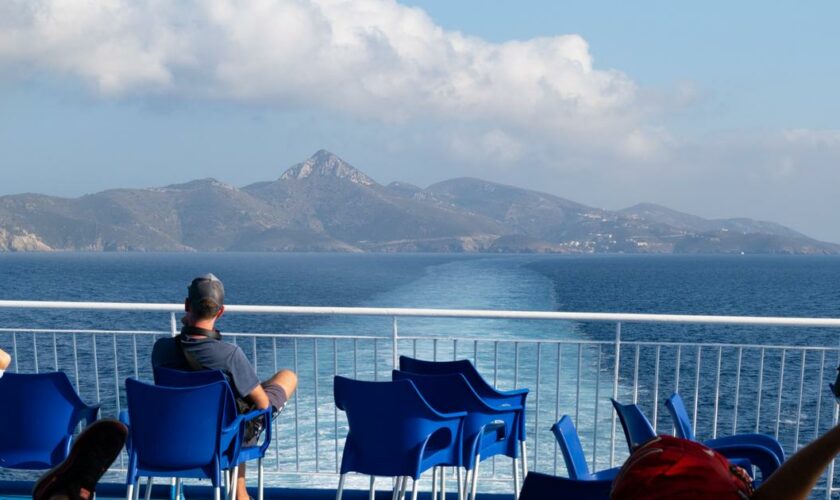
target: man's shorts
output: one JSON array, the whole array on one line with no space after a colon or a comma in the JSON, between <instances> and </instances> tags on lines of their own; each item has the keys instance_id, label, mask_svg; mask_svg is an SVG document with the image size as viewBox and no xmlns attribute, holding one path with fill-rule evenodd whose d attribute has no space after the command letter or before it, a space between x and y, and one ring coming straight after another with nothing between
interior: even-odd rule
<instances>
[{"instance_id":1,"label":"man's shorts","mask_svg":"<svg viewBox=\"0 0 840 500\"><path fill-rule=\"evenodd\" d=\"M273 409L273 416L276 416L286 406L288 399L284 389L280 385L267 382L262 382L262 386L266 394Z\"/></svg>"}]
</instances>

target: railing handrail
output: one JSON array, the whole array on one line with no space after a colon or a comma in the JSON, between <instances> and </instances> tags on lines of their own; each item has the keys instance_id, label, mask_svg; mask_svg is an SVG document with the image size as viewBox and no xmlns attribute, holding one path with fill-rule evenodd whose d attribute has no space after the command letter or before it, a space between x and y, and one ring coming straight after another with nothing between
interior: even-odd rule
<instances>
[{"instance_id":1,"label":"railing handrail","mask_svg":"<svg viewBox=\"0 0 840 500\"><path fill-rule=\"evenodd\" d=\"M226 305L225 310L229 313L307 315L379 316L392 317L429 317L452 318L504 319L591 321L598 322L673 323L745 325L763 326L840 327L840 318L776 317L627 313L535 311L457 309L405 308L347 307L276 306L268 305ZM183 312L183 304L105 302L34 301L0 300L0 309L57 309L111 311Z\"/></svg>"}]
</instances>

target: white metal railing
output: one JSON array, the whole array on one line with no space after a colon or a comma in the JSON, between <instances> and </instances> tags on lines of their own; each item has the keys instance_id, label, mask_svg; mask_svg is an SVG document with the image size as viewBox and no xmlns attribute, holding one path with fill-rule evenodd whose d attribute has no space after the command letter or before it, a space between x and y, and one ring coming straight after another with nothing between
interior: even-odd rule
<instances>
[{"instance_id":1,"label":"white metal railing","mask_svg":"<svg viewBox=\"0 0 840 500\"><path fill-rule=\"evenodd\" d=\"M267 469L288 484L289 474L304 484L327 484L335 479L347 422L332 402L332 376L337 374L374 380L388 379L400 353L430 359L470 358L487 378L501 388L530 387L528 426L529 469L563 474L562 458L547 428L563 414L572 414L595 469L619 464L627 454L607 396L639 403L657 429L668 433L672 424L659 406L673 390L683 395L699 438L738 432L765 432L778 436L789 453L837 423L838 411L832 400L824 400L824 392L840 359L838 345L796 345L794 335L789 343L628 340L623 325L636 324L774 327L787 329L840 328L840 319L591 313L382 308L309 307L226 305L227 314L307 315L321 317L379 316L393 319L389 331L310 333L225 333L247 353L262 378L285 366L299 373L300 389L277 425ZM182 304L0 301L0 311L48 309L57 310L168 313L168 329L121 329L28 328L24 325L4 325L0 330L0 346L12 351L15 371L64 370L85 399L102 402L104 416L117 413L125 401L122 380L127 376L150 379L149 355L154 338L177 334L176 314L184 309ZM472 320L507 320L526 327L529 321L614 323L615 328L609 339L575 338L532 338L525 330L514 338L489 334L469 338L452 334L400 334L401 323L416 318ZM507 488L509 467L494 462L481 473L493 487ZM834 463L821 484L828 498L835 489Z\"/></svg>"}]
</instances>

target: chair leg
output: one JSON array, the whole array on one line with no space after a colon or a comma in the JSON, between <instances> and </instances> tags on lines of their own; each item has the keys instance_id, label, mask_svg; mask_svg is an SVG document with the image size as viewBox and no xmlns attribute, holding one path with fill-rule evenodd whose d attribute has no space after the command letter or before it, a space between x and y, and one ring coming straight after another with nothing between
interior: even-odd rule
<instances>
[{"instance_id":1,"label":"chair leg","mask_svg":"<svg viewBox=\"0 0 840 500\"><path fill-rule=\"evenodd\" d=\"M258 500L264 500L264 466L262 456L258 460Z\"/></svg>"},{"instance_id":2,"label":"chair leg","mask_svg":"<svg viewBox=\"0 0 840 500\"><path fill-rule=\"evenodd\" d=\"M519 496L519 477L518 479L519 468L518 459L514 458L512 464L513 473L514 495L514 500L518 500Z\"/></svg>"},{"instance_id":3,"label":"chair leg","mask_svg":"<svg viewBox=\"0 0 840 500\"><path fill-rule=\"evenodd\" d=\"M134 486L133 500L139 500L140 487L140 483L139 478L138 478Z\"/></svg>"},{"instance_id":4,"label":"chair leg","mask_svg":"<svg viewBox=\"0 0 840 500\"><path fill-rule=\"evenodd\" d=\"M469 488L471 483L472 471L468 470L465 467L464 472L464 481L462 495L463 500L468 500Z\"/></svg>"},{"instance_id":5,"label":"chair leg","mask_svg":"<svg viewBox=\"0 0 840 500\"><path fill-rule=\"evenodd\" d=\"M441 483L441 498L442 500L446 500L446 469L445 467L441 467L440 481Z\"/></svg>"},{"instance_id":6,"label":"chair leg","mask_svg":"<svg viewBox=\"0 0 840 500\"><path fill-rule=\"evenodd\" d=\"M418 500L418 495L419 491L418 487L419 477L417 480L413 479L412 500Z\"/></svg>"},{"instance_id":7,"label":"chair leg","mask_svg":"<svg viewBox=\"0 0 840 500\"><path fill-rule=\"evenodd\" d=\"M214 487L214 500L221 500L221 490L219 486L215 486L217 487Z\"/></svg>"},{"instance_id":8,"label":"chair leg","mask_svg":"<svg viewBox=\"0 0 840 500\"><path fill-rule=\"evenodd\" d=\"M476 498L479 472L480 458L480 454L477 454L475 458L475 466L472 473L471 500L475 500Z\"/></svg>"},{"instance_id":9,"label":"chair leg","mask_svg":"<svg viewBox=\"0 0 840 500\"><path fill-rule=\"evenodd\" d=\"M438 467L436 466L432 468L432 493L431 500L437 500L438 496L437 497L438 490L437 475L437 471Z\"/></svg>"},{"instance_id":10,"label":"chair leg","mask_svg":"<svg viewBox=\"0 0 840 500\"><path fill-rule=\"evenodd\" d=\"M126 500L132 500L133 498L135 485L131 484L127 484Z\"/></svg>"},{"instance_id":11,"label":"chair leg","mask_svg":"<svg viewBox=\"0 0 840 500\"><path fill-rule=\"evenodd\" d=\"M404 500L405 494L407 489L408 477L409 476L403 476L402 480L402 484L400 489L399 500Z\"/></svg>"},{"instance_id":12,"label":"chair leg","mask_svg":"<svg viewBox=\"0 0 840 500\"><path fill-rule=\"evenodd\" d=\"M182 484L182 480L183 479L180 478L176 479L176 481L174 490L175 492L175 500L180 500L181 496Z\"/></svg>"},{"instance_id":13,"label":"chair leg","mask_svg":"<svg viewBox=\"0 0 840 500\"><path fill-rule=\"evenodd\" d=\"M463 500L463 488L462 479L461 468L457 466L456 470L457 478L458 498L459 500Z\"/></svg>"},{"instance_id":14,"label":"chair leg","mask_svg":"<svg viewBox=\"0 0 840 500\"><path fill-rule=\"evenodd\" d=\"M336 500L340 500L342 499L343 491L347 473L345 473L340 475L340 477L338 487L336 493Z\"/></svg>"},{"instance_id":15,"label":"chair leg","mask_svg":"<svg viewBox=\"0 0 840 500\"><path fill-rule=\"evenodd\" d=\"M393 481L392 497L390 498L393 500L397 500L397 497L401 482L401 477L395 477Z\"/></svg>"},{"instance_id":16,"label":"chair leg","mask_svg":"<svg viewBox=\"0 0 840 500\"><path fill-rule=\"evenodd\" d=\"M150 500L151 498L153 482L153 477L149 476L147 480L146 490L145 497L146 500Z\"/></svg>"},{"instance_id":17,"label":"chair leg","mask_svg":"<svg viewBox=\"0 0 840 500\"><path fill-rule=\"evenodd\" d=\"M375 476L370 476L369 500L375 500Z\"/></svg>"},{"instance_id":18,"label":"chair leg","mask_svg":"<svg viewBox=\"0 0 840 500\"><path fill-rule=\"evenodd\" d=\"M523 480L527 476L528 470L528 464L526 446L526 441L521 441L522 469L522 474Z\"/></svg>"},{"instance_id":19,"label":"chair leg","mask_svg":"<svg viewBox=\"0 0 840 500\"><path fill-rule=\"evenodd\" d=\"M231 476L231 481L229 497L230 500L235 500L237 495L238 487L238 476L239 466L237 465L232 469Z\"/></svg>"}]
</instances>

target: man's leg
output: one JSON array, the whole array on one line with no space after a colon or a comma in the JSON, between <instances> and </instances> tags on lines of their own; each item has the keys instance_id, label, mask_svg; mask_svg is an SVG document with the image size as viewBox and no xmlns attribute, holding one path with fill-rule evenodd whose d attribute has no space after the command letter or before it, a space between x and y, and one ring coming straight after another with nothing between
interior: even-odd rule
<instances>
[{"instance_id":1,"label":"man's leg","mask_svg":"<svg viewBox=\"0 0 840 500\"><path fill-rule=\"evenodd\" d=\"M262 383L263 388L269 400L274 412L278 412L284 408L288 400L296 390L298 380L294 371L287 369L283 369L267 380ZM246 500L249 498L246 487L246 464L242 463L239 467L239 476L237 482L237 498L241 500Z\"/></svg>"}]
</instances>

